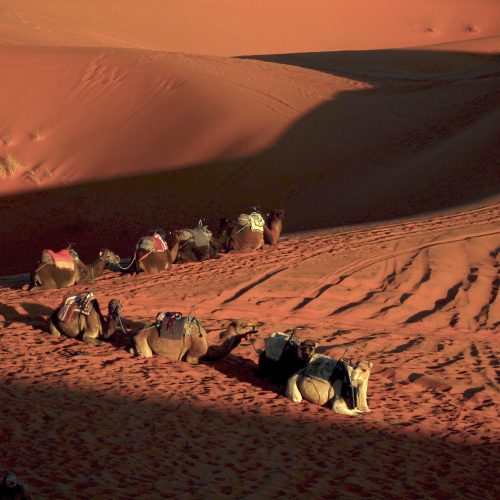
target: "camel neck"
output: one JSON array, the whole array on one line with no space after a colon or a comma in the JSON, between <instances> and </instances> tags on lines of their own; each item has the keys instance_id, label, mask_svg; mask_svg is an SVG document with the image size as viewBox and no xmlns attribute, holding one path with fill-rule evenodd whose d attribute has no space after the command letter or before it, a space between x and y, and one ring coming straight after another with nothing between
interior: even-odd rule
<instances>
[{"instance_id":1,"label":"camel neck","mask_svg":"<svg viewBox=\"0 0 500 500\"><path fill-rule=\"evenodd\" d=\"M169 250L171 255L172 261L173 262L175 262L176 259L178 254L180 243L179 241L176 241Z\"/></svg>"}]
</instances>

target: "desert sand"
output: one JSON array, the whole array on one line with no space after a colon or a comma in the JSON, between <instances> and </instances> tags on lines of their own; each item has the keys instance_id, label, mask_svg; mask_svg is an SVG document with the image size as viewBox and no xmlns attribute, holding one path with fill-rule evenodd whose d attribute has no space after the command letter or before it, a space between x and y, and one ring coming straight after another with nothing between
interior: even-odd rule
<instances>
[{"instance_id":1,"label":"desert sand","mask_svg":"<svg viewBox=\"0 0 500 500\"><path fill-rule=\"evenodd\" d=\"M500 457L498 411L500 188L500 4L492 0L267 1L257 5L247 0L116 2L5 0L0 7L0 219L2 223L0 271L0 404L2 409L0 473L13 469L37 498L327 498L334 496L388 498L499 498L495 476ZM108 271L90 287L103 306L111 298L121 299L128 332L150 325L158 311L195 311L213 337L234 317L258 323L259 334L221 361L193 366L156 357L145 360L125 352L123 335L97 347L49 336L46 321L65 295L88 287L31 292L21 290L43 248L61 249L71 240L85 262L107 247L124 258L131 256L138 238L154 227L192 227L201 217L214 229L220 216L234 216L255 205L285 208L285 233L278 246L247 255L223 255L219 260L177 265L167 274L130 276ZM327 408L286 400L277 386L255 376L256 360L268 334L303 325L302 337L317 340L320 352L337 358L347 349L352 360L367 359L374 363L368 395L372 413L360 418L337 415Z\"/></svg>"}]
</instances>

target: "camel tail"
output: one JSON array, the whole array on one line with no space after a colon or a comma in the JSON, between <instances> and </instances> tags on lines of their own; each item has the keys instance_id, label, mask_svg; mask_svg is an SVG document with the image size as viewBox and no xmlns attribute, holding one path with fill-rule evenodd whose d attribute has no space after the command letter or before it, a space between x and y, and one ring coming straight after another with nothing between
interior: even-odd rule
<instances>
[{"instance_id":1,"label":"camel tail","mask_svg":"<svg viewBox=\"0 0 500 500\"><path fill-rule=\"evenodd\" d=\"M297 386L297 382L300 376L300 371L290 377L288 381L286 390L285 395L291 400L296 403L301 403L303 398Z\"/></svg>"}]
</instances>

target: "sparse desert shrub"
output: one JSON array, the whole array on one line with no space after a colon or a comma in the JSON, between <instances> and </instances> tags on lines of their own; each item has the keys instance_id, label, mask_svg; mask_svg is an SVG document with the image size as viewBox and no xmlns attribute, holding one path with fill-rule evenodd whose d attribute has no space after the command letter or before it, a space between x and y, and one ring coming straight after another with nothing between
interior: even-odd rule
<instances>
[{"instance_id":1,"label":"sparse desert shrub","mask_svg":"<svg viewBox=\"0 0 500 500\"><path fill-rule=\"evenodd\" d=\"M12 136L11 138L10 134L7 133L0 136L0 140L5 146L9 145L12 141Z\"/></svg>"},{"instance_id":2,"label":"sparse desert shrub","mask_svg":"<svg viewBox=\"0 0 500 500\"><path fill-rule=\"evenodd\" d=\"M6 157L0 157L0 179L3 179L13 177L15 173L21 169L21 164L11 156L7 155Z\"/></svg>"},{"instance_id":3,"label":"sparse desert shrub","mask_svg":"<svg viewBox=\"0 0 500 500\"><path fill-rule=\"evenodd\" d=\"M31 169L24 173L24 178L32 183L37 186L41 184L41 180L38 175L36 171L32 169Z\"/></svg>"},{"instance_id":4,"label":"sparse desert shrub","mask_svg":"<svg viewBox=\"0 0 500 500\"><path fill-rule=\"evenodd\" d=\"M41 141L46 137L39 131L41 130L36 129L35 131L30 134L31 140L34 141Z\"/></svg>"}]
</instances>

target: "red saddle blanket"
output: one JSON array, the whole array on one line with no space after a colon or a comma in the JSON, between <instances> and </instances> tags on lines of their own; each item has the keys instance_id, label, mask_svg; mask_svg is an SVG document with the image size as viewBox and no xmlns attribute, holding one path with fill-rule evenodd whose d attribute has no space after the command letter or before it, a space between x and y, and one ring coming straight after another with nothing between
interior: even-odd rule
<instances>
[{"instance_id":1,"label":"red saddle blanket","mask_svg":"<svg viewBox=\"0 0 500 500\"><path fill-rule=\"evenodd\" d=\"M55 252L49 249L44 249L42 252L42 257L41 259L42 263L50 262L52 261L57 268L64 269L74 270L75 265L74 262L73 257L68 249L65 249L58 252Z\"/></svg>"},{"instance_id":2,"label":"red saddle blanket","mask_svg":"<svg viewBox=\"0 0 500 500\"><path fill-rule=\"evenodd\" d=\"M142 238L138 243L138 247L149 252L165 252L168 248L167 244L160 235L155 233L151 236L147 236Z\"/></svg>"}]
</instances>

